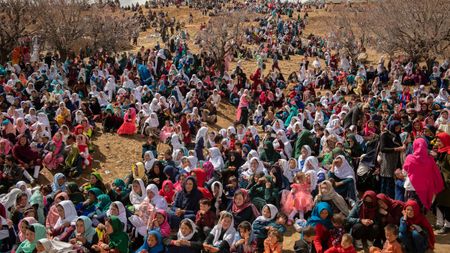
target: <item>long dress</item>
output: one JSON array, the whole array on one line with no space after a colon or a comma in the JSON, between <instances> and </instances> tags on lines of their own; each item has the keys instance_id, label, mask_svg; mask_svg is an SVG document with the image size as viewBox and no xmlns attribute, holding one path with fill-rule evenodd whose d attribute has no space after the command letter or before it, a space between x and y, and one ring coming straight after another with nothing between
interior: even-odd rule
<instances>
[{"instance_id":1,"label":"long dress","mask_svg":"<svg viewBox=\"0 0 450 253\"><path fill-rule=\"evenodd\" d=\"M123 123L120 127L117 132L120 135L130 135L135 134L137 130L136 125L136 112L134 108L130 108L127 112L124 117L124 121Z\"/></svg>"}]
</instances>

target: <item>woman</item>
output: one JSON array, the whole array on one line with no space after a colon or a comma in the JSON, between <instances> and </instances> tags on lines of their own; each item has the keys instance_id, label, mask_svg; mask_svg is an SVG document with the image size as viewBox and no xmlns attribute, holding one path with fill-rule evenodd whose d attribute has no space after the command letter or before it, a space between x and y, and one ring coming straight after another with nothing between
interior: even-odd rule
<instances>
[{"instance_id":1,"label":"woman","mask_svg":"<svg viewBox=\"0 0 450 253\"><path fill-rule=\"evenodd\" d=\"M37 223L30 225L27 229L26 240L21 243L15 252L18 253L33 253L35 250L37 242L41 239L46 238L46 230L44 226L38 223Z\"/></svg>"},{"instance_id":2,"label":"woman","mask_svg":"<svg viewBox=\"0 0 450 253\"><path fill-rule=\"evenodd\" d=\"M437 210L437 219L436 224L443 228L437 233L441 234L446 233L450 230L450 228L445 226L445 221L450 222L450 159L450 135L446 133L442 132L436 135L437 139L436 144L438 148L438 154L437 158L438 162L444 181L445 189L438 194L436 198Z\"/></svg>"},{"instance_id":3,"label":"woman","mask_svg":"<svg viewBox=\"0 0 450 253\"><path fill-rule=\"evenodd\" d=\"M124 231L125 233L127 230L127 215L125 207L120 201L114 201L116 202L112 202L107 212L106 211L106 216L109 217L113 216L117 216L122 223L123 223Z\"/></svg>"},{"instance_id":4,"label":"woman","mask_svg":"<svg viewBox=\"0 0 450 253\"><path fill-rule=\"evenodd\" d=\"M405 183L406 197L416 200L424 206L426 210L430 210L433 199L436 195L444 189L444 185L439 168L431 155L428 154L427 144L424 138L418 138L413 143L414 153L406 157L406 159L403 168L407 173L407 179Z\"/></svg>"},{"instance_id":5,"label":"woman","mask_svg":"<svg viewBox=\"0 0 450 253\"><path fill-rule=\"evenodd\" d=\"M387 130L381 134L380 139L380 151L378 159L380 163L380 167L381 187L380 192L385 194L391 198L395 198L395 189L394 172L397 168L401 168L400 157L401 152L405 151L405 147L403 146L399 135L401 130L401 122L394 120L389 122L387 126Z\"/></svg>"},{"instance_id":6,"label":"woman","mask_svg":"<svg viewBox=\"0 0 450 253\"><path fill-rule=\"evenodd\" d=\"M72 224L77 218L77 213L74 204L69 200L62 201L56 206L59 217L54 227L51 228L51 232L50 234L53 238L57 238L57 240L62 241L68 242L69 238L72 234L75 228Z\"/></svg>"},{"instance_id":7,"label":"woman","mask_svg":"<svg viewBox=\"0 0 450 253\"><path fill-rule=\"evenodd\" d=\"M37 178L39 171L40 161L38 152L32 150L29 142L25 135L19 135L17 139L18 140L16 144L13 148L12 151L13 156L19 165L23 167L28 170L29 169L34 168L34 174L35 178Z\"/></svg>"},{"instance_id":8,"label":"woman","mask_svg":"<svg viewBox=\"0 0 450 253\"><path fill-rule=\"evenodd\" d=\"M60 164L64 161L63 150L64 152L64 145L61 132L57 132L53 137L51 142L47 144L45 148L43 149L48 152L45 156L43 160L43 164L47 169L52 170L57 169Z\"/></svg>"},{"instance_id":9,"label":"woman","mask_svg":"<svg viewBox=\"0 0 450 253\"><path fill-rule=\"evenodd\" d=\"M313 243L314 243L314 247L317 253L323 253L328 247L328 241L330 236L329 231L333 226L332 221L331 223L331 218L333 214L331 207L328 203L324 202L319 202L314 208L310 217L307 222L307 226L312 226L315 230L315 235Z\"/></svg>"},{"instance_id":10,"label":"woman","mask_svg":"<svg viewBox=\"0 0 450 253\"><path fill-rule=\"evenodd\" d=\"M275 150L273 145L271 141L267 140L264 143L264 147L262 152L260 154L260 159L265 162L269 163L272 165L280 159L281 159L281 157L279 153Z\"/></svg>"},{"instance_id":11,"label":"woman","mask_svg":"<svg viewBox=\"0 0 450 253\"><path fill-rule=\"evenodd\" d=\"M239 224L243 221L247 221L251 223L260 215L259 212L251 201L249 197L248 191L244 189L238 189L240 190L236 191L233 197L232 203L228 209L232 214L233 215L233 219L236 221L235 224Z\"/></svg>"},{"instance_id":12,"label":"woman","mask_svg":"<svg viewBox=\"0 0 450 253\"><path fill-rule=\"evenodd\" d=\"M196 214L199 209L199 202L202 197L201 193L197 187L197 182L194 177L190 176L184 181L183 185L183 189L175 195L175 199L174 204L172 208L169 212L169 222L172 228L179 228L179 222L184 218L189 218L194 220Z\"/></svg>"},{"instance_id":13,"label":"woman","mask_svg":"<svg viewBox=\"0 0 450 253\"><path fill-rule=\"evenodd\" d=\"M180 227L176 235L169 238L163 239L163 243L167 248L169 253L176 253L180 252L193 253L200 253L202 248L202 243L200 239L200 236L197 230L197 227L193 221L189 219L183 219L180 224Z\"/></svg>"},{"instance_id":14,"label":"woman","mask_svg":"<svg viewBox=\"0 0 450 253\"><path fill-rule=\"evenodd\" d=\"M384 194L380 193L381 194L377 194L377 200L379 208L379 212L381 216L381 224L383 228L385 225L390 224L399 225L400 218L402 217L402 212L404 207L404 203L400 201L396 200L394 200L390 198Z\"/></svg>"},{"instance_id":15,"label":"woman","mask_svg":"<svg viewBox=\"0 0 450 253\"><path fill-rule=\"evenodd\" d=\"M352 235L355 240L362 240L363 244L369 240L372 241L375 239L379 239L380 235L381 228L380 223L380 215L378 212L378 206L376 193L372 191L366 191L363 195L360 201L358 201L351 211L349 215L347 220L349 224L352 228Z\"/></svg>"},{"instance_id":16,"label":"woman","mask_svg":"<svg viewBox=\"0 0 450 253\"><path fill-rule=\"evenodd\" d=\"M131 135L135 134L137 130L136 127L136 112L135 108L129 108L124 116L124 120L123 123L117 131L118 134L121 135Z\"/></svg>"},{"instance_id":17,"label":"woman","mask_svg":"<svg viewBox=\"0 0 450 253\"><path fill-rule=\"evenodd\" d=\"M340 212L346 216L348 216L349 212L349 208L347 203L343 197L337 193L333 187L331 182L328 180L324 180L319 186L319 190L318 194L315 198L314 202L317 204L321 202L326 202L331 206L334 213L336 213Z\"/></svg>"},{"instance_id":18,"label":"woman","mask_svg":"<svg viewBox=\"0 0 450 253\"><path fill-rule=\"evenodd\" d=\"M119 218L115 216L112 216L106 219L105 228L105 234L98 244L92 246L92 249L96 251L101 251L101 249L106 250L114 250L119 253L128 253L129 251L128 247L129 239L128 235L123 231L123 227L122 223Z\"/></svg>"},{"instance_id":19,"label":"woman","mask_svg":"<svg viewBox=\"0 0 450 253\"><path fill-rule=\"evenodd\" d=\"M403 216L400 221L399 232L399 238L406 247L407 252L411 252L424 253L428 248L432 250L434 249L435 237L433 230L430 224L425 216L420 212L420 208L417 202L413 200L408 200L405 205Z\"/></svg>"},{"instance_id":20,"label":"woman","mask_svg":"<svg viewBox=\"0 0 450 253\"><path fill-rule=\"evenodd\" d=\"M338 155L333 161L329 173L329 178L334 181L334 187L337 193L338 193L345 198L349 198L353 200L356 200L355 172L346 159L343 155Z\"/></svg>"}]
</instances>

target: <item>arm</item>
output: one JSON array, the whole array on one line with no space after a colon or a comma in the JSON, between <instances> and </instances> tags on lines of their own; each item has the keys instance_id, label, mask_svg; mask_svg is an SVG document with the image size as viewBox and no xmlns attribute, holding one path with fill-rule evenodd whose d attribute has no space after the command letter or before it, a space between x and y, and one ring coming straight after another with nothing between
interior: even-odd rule
<instances>
[{"instance_id":1,"label":"arm","mask_svg":"<svg viewBox=\"0 0 450 253\"><path fill-rule=\"evenodd\" d=\"M357 223L361 222L360 221L359 215L360 203L357 203L352 209L350 212L348 217L347 220L348 223L353 226L354 225Z\"/></svg>"},{"instance_id":2,"label":"arm","mask_svg":"<svg viewBox=\"0 0 450 253\"><path fill-rule=\"evenodd\" d=\"M381 135L380 142L380 151L384 153L391 153L396 152L395 147L388 147L389 138L389 134L388 133L384 133Z\"/></svg>"}]
</instances>

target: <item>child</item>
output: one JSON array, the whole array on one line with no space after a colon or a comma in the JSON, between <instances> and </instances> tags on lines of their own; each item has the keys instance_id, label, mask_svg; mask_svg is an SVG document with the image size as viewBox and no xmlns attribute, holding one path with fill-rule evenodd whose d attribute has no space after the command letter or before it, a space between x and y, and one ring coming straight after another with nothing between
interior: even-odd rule
<instances>
[{"instance_id":1,"label":"child","mask_svg":"<svg viewBox=\"0 0 450 253\"><path fill-rule=\"evenodd\" d=\"M152 230L151 232L150 230L145 240L143 245L135 252L137 253L160 253L164 252L164 246L162 242L162 237L160 233Z\"/></svg>"},{"instance_id":2,"label":"child","mask_svg":"<svg viewBox=\"0 0 450 253\"><path fill-rule=\"evenodd\" d=\"M331 220L333 227L330 231L329 243L327 244L337 247L341 244L342 238L342 237L345 233L345 230L344 225L346 217L342 214L340 213L336 213L338 214L334 214Z\"/></svg>"},{"instance_id":3,"label":"child","mask_svg":"<svg viewBox=\"0 0 450 253\"><path fill-rule=\"evenodd\" d=\"M398 200L404 202L405 200L405 187L404 189L405 178L404 174L403 174L401 169L397 169L395 172L395 200Z\"/></svg>"},{"instance_id":4,"label":"child","mask_svg":"<svg viewBox=\"0 0 450 253\"><path fill-rule=\"evenodd\" d=\"M283 213L278 213L276 216L274 221L269 224L269 227L271 227L279 232L281 237L283 236L283 235L287 230L285 226L285 225L287 221L287 216Z\"/></svg>"},{"instance_id":5,"label":"child","mask_svg":"<svg viewBox=\"0 0 450 253\"><path fill-rule=\"evenodd\" d=\"M238 228L238 232L236 235L236 237L232 246L232 252L241 253L252 253L256 251L256 241L252 232L252 230L251 223L247 221L244 221L239 224Z\"/></svg>"},{"instance_id":6,"label":"child","mask_svg":"<svg viewBox=\"0 0 450 253\"><path fill-rule=\"evenodd\" d=\"M352 243L353 239L350 234L345 234L342 236L342 240L340 245L336 246L334 246L325 251L325 253L357 253Z\"/></svg>"},{"instance_id":7,"label":"child","mask_svg":"<svg viewBox=\"0 0 450 253\"><path fill-rule=\"evenodd\" d=\"M211 209L211 201L205 198L204 198L200 200L200 210L197 212L195 222L199 229L200 233L206 237L214 226L216 218L216 214Z\"/></svg>"},{"instance_id":8,"label":"child","mask_svg":"<svg viewBox=\"0 0 450 253\"><path fill-rule=\"evenodd\" d=\"M220 252L224 253L226 252L230 252L230 248L234 240L236 231L234 227L233 215L229 212L223 211L220 216L220 218L217 225L213 228L203 244L204 249L209 252Z\"/></svg>"},{"instance_id":9,"label":"child","mask_svg":"<svg viewBox=\"0 0 450 253\"><path fill-rule=\"evenodd\" d=\"M292 225L294 218L298 212L300 220L304 220L304 213L308 211L312 210L313 204L313 200L312 196L310 192L310 182L307 178L305 173L301 172L294 177L296 182L291 185L291 190L288 194L284 203L283 207L283 211L289 218L288 225Z\"/></svg>"},{"instance_id":10,"label":"child","mask_svg":"<svg viewBox=\"0 0 450 253\"><path fill-rule=\"evenodd\" d=\"M376 247L371 247L370 249L370 253L402 253L402 247L398 241L397 240L399 231L397 226L393 224L388 224L384 228L386 240L384 244L383 249L380 249Z\"/></svg>"},{"instance_id":11,"label":"child","mask_svg":"<svg viewBox=\"0 0 450 253\"><path fill-rule=\"evenodd\" d=\"M313 243L315 235L315 230L312 226L308 226L304 228L303 227L303 232L302 232L300 240L296 241L294 247L294 249L295 253L316 253Z\"/></svg>"},{"instance_id":12,"label":"child","mask_svg":"<svg viewBox=\"0 0 450 253\"><path fill-rule=\"evenodd\" d=\"M225 188L225 193L227 197L227 198L232 199L234 195L235 192L239 189L238 180L236 176L230 176L228 180L228 183Z\"/></svg>"},{"instance_id":13,"label":"child","mask_svg":"<svg viewBox=\"0 0 450 253\"><path fill-rule=\"evenodd\" d=\"M168 180L164 180L166 181L163 181L162 188L159 192L160 196L164 197L166 201L169 205L172 204L174 199L173 198L175 194L174 187L172 181Z\"/></svg>"},{"instance_id":14,"label":"child","mask_svg":"<svg viewBox=\"0 0 450 253\"><path fill-rule=\"evenodd\" d=\"M281 236L277 229L270 229L268 233L268 235L267 239L264 240L264 253L282 253L282 247Z\"/></svg>"},{"instance_id":15,"label":"child","mask_svg":"<svg viewBox=\"0 0 450 253\"><path fill-rule=\"evenodd\" d=\"M253 223L252 226L257 242L258 253L259 252L263 252L264 250L264 241L267 237L267 230L270 228L269 225L274 219L276 216L278 212L278 210L274 205L270 204L266 204L262 209L262 215L257 218L256 219Z\"/></svg>"}]
</instances>

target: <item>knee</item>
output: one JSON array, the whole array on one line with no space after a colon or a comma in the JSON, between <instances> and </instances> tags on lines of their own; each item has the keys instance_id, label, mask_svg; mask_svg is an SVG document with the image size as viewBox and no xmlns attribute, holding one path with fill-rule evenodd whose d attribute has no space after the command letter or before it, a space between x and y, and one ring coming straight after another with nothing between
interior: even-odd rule
<instances>
[{"instance_id":1,"label":"knee","mask_svg":"<svg viewBox=\"0 0 450 253\"><path fill-rule=\"evenodd\" d=\"M422 241L424 240L424 236L420 234L420 233L415 230L413 231L412 232L412 237L413 241Z\"/></svg>"}]
</instances>

